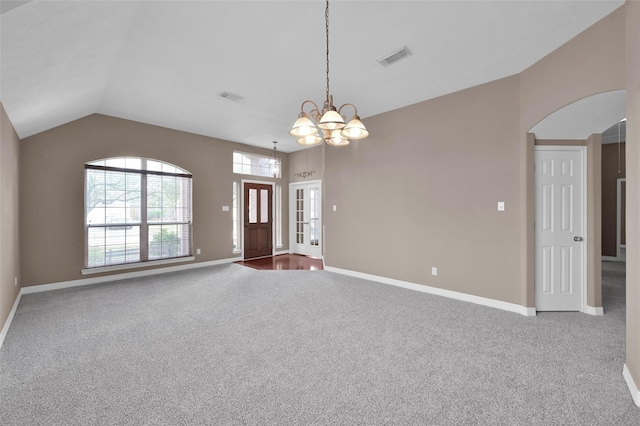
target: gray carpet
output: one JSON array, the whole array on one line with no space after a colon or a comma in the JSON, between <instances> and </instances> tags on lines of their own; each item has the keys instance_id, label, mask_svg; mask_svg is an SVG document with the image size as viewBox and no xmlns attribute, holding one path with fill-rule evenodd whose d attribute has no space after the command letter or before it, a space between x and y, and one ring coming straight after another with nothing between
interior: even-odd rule
<instances>
[{"instance_id":1,"label":"gray carpet","mask_svg":"<svg viewBox=\"0 0 640 426\"><path fill-rule=\"evenodd\" d=\"M604 318L577 313L544 313L530 317L325 272L258 271L235 264L186 272L23 296L0 354L0 425L97 425L298 424L567 425L640 425L640 408L634 405L621 373L624 361L624 271L619 264L604 264Z\"/></svg>"}]
</instances>

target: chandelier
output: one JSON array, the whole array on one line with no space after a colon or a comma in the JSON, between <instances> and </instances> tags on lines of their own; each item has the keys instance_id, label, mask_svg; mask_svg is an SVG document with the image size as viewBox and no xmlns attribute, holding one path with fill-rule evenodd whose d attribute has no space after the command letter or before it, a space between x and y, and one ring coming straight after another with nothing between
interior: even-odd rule
<instances>
[{"instance_id":1,"label":"chandelier","mask_svg":"<svg viewBox=\"0 0 640 426\"><path fill-rule=\"evenodd\" d=\"M289 134L297 138L297 143L304 146L313 146L325 142L330 145L339 146L349 145L350 139L354 140L366 138L369 134L359 117L356 108L353 104L347 103L337 108L333 104L333 98L329 90L329 1L326 0L325 17L326 47L326 98L321 111L315 102L306 99L301 106L301 111ZM355 112L350 121L346 124L341 112L344 107L353 107ZM311 104L314 108L307 114L304 110L305 104ZM316 121L317 125L312 120Z\"/></svg>"},{"instance_id":2,"label":"chandelier","mask_svg":"<svg viewBox=\"0 0 640 426\"><path fill-rule=\"evenodd\" d=\"M272 153L269 158L268 162L271 175L275 178L279 178L280 176L281 161L277 156L277 141L273 141L273 149Z\"/></svg>"}]
</instances>

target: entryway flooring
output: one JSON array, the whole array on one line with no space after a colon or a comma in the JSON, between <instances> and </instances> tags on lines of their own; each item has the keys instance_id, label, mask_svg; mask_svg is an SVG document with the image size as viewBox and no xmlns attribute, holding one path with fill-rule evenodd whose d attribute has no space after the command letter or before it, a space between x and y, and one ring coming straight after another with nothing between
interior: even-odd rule
<instances>
[{"instance_id":1,"label":"entryway flooring","mask_svg":"<svg viewBox=\"0 0 640 426\"><path fill-rule=\"evenodd\" d=\"M235 262L235 263L260 270L323 270L323 260L296 254L284 254L275 256L249 260Z\"/></svg>"}]
</instances>

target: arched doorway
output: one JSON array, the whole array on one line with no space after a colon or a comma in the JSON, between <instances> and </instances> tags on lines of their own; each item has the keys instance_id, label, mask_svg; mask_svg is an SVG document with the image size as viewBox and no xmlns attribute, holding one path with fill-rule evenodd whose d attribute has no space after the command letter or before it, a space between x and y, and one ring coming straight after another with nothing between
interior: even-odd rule
<instances>
[{"instance_id":1,"label":"arched doorway","mask_svg":"<svg viewBox=\"0 0 640 426\"><path fill-rule=\"evenodd\" d=\"M580 204L586 221L584 240L580 240L583 236L575 236L576 240L568 243L552 257L543 255L553 252L553 248L542 246L540 235L547 231L540 226L542 210L538 208L541 201L537 195L534 204L536 227L534 234L534 266L535 306L540 308L540 301L545 294L560 293L565 289L572 287L564 282L571 275L558 272L567 270L567 264L572 265L580 261L578 272L583 273L581 282L584 300L580 311L596 315L602 315L601 278L601 249L602 245L601 224L601 134L614 123L622 119L626 114L626 90L619 90L594 95L576 101L552 113L531 128L529 140L538 150L545 146L552 146L557 151L559 146L574 150L576 146L586 147L585 174L584 183L586 187L584 203ZM579 259L572 256L575 244L577 253L582 253L582 243L586 243L586 255ZM530 189L534 195L538 189L535 178ZM555 280L563 282L552 287L549 283ZM558 266L548 263L557 258ZM545 271L554 271L555 278ZM534 171L536 177L542 171ZM564 257L563 253L571 253Z\"/></svg>"}]
</instances>

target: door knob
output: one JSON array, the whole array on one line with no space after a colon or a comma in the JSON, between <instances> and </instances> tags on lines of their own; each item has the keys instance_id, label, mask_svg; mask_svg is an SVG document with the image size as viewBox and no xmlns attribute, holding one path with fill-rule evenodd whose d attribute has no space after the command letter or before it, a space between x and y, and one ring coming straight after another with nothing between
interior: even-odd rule
<instances>
[{"instance_id":1,"label":"door knob","mask_svg":"<svg viewBox=\"0 0 640 426\"><path fill-rule=\"evenodd\" d=\"M579 242L583 241L583 237L579 236L575 236L574 239L574 241Z\"/></svg>"}]
</instances>

